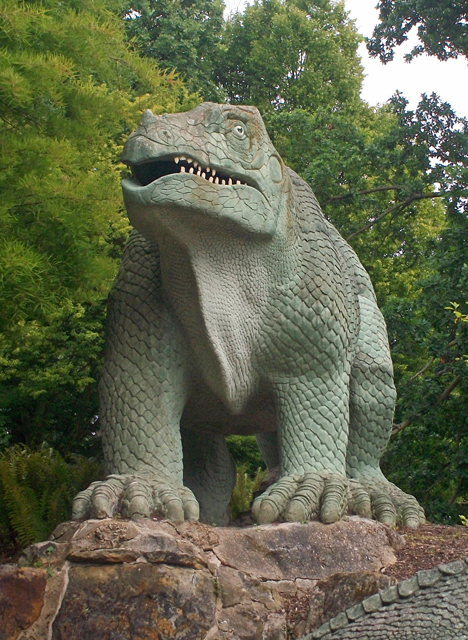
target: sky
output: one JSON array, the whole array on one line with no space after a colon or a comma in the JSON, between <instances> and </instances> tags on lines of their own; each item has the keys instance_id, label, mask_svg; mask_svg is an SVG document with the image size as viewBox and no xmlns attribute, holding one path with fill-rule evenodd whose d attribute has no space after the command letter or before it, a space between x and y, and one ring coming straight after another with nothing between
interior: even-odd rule
<instances>
[{"instance_id":1,"label":"sky","mask_svg":"<svg viewBox=\"0 0 468 640\"><path fill-rule=\"evenodd\" d=\"M458 116L468 117L468 61L462 57L444 62L438 60L434 57L424 55L417 58L410 63L405 62L403 56L413 48L417 41L415 36L409 42L396 48L394 61L384 65L377 59L369 57L364 42L360 46L359 51L366 76L363 85L361 97L372 106L385 103L399 89L409 102L409 108L416 108L422 93L430 94L435 91L442 100L450 103ZM365 36L371 36L374 27L378 20L377 0L345 0L346 9L350 12L350 17L355 20L359 32ZM228 13L243 9L246 0L225 0Z\"/></svg>"},{"instance_id":2,"label":"sky","mask_svg":"<svg viewBox=\"0 0 468 640\"><path fill-rule=\"evenodd\" d=\"M468 117L468 61L461 57L444 62L440 61L434 57L423 55L415 59L410 63L405 62L403 56L410 51L419 40L414 36L410 41L396 48L394 61L383 65L378 59L369 57L364 42L359 49L366 75L361 95L364 100L373 106L383 103L398 89L409 101L411 109L417 106L421 94L436 92L442 100L450 103L457 115ZM374 27L378 20L378 11L375 7L377 0L345 0L345 5L352 18L356 20L358 31L365 36L371 36Z\"/></svg>"}]
</instances>

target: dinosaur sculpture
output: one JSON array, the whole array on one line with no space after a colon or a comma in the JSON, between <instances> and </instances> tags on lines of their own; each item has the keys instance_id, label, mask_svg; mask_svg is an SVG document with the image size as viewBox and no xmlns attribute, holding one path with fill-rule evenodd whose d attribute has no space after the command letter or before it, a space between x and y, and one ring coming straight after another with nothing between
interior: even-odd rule
<instances>
[{"instance_id":1,"label":"dinosaur sculpture","mask_svg":"<svg viewBox=\"0 0 468 640\"><path fill-rule=\"evenodd\" d=\"M468 640L468 558L427 570L420 571L414 576L367 598L361 603L336 616L310 634L300 640Z\"/></svg>"},{"instance_id":2,"label":"dinosaur sculpture","mask_svg":"<svg viewBox=\"0 0 468 640\"><path fill-rule=\"evenodd\" d=\"M255 434L268 468L279 468L279 478L252 506L257 522L302 521L318 516L325 523L337 521L346 511L394 525L397 520L416 528L425 517L417 502L386 480L378 465L391 431L395 392L386 328L369 278L354 252L323 215L310 187L285 165L269 139L258 111L251 107L205 103L186 113L156 116L148 110L124 147L123 160L134 174L122 182L127 213L135 229L125 249L122 264L110 298L107 353L100 387L103 442L108 478L76 496L73 517L105 517L119 511L127 516L161 514L174 522L199 518L208 523L222 523L234 484L235 471L224 440L227 433Z\"/></svg>"}]
</instances>

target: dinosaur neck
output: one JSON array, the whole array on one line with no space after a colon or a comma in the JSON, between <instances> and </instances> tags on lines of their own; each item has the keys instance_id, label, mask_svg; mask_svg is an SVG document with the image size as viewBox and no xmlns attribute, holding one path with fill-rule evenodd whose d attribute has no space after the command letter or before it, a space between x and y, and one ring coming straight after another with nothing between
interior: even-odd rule
<instances>
[{"instance_id":1,"label":"dinosaur neck","mask_svg":"<svg viewBox=\"0 0 468 640\"><path fill-rule=\"evenodd\" d=\"M183 326L204 380L232 413L239 413L256 389L259 381L255 378L255 361L262 343L263 317L275 276L272 259L275 252L271 242L250 241L245 235L221 234L194 234L190 239L190 245L184 248L177 242L166 236L160 244L163 286L172 308Z\"/></svg>"}]
</instances>

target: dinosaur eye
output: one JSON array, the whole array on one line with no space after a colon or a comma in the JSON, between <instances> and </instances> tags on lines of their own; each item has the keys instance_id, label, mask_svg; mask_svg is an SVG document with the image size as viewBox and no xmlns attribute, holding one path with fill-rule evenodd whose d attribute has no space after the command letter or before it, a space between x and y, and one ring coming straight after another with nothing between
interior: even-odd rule
<instances>
[{"instance_id":1,"label":"dinosaur eye","mask_svg":"<svg viewBox=\"0 0 468 640\"><path fill-rule=\"evenodd\" d=\"M244 139L246 136L246 132L245 127L242 123L237 123L233 126L232 131L236 138L240 139Z\"/></svg>"}]
</instances>

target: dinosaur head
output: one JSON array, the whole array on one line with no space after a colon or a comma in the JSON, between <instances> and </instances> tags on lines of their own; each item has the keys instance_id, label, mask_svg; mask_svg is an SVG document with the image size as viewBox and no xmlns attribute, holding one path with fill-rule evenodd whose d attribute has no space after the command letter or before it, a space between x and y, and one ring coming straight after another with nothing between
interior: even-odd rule
<instances>
[{"instance_id":1,"label":"dinosaur head","mask_svg":"<svg viewBox=\"0 0 468 640\"><path fill-rule=\"evenodd\" d=\"M133 176L122 181L125 202L132 224L145 236L154 238L155 228L161 221L166 227L174 223L174 215L180 220L180 214L193 217L194 213L210 217L237 229L267 237L274 237L281 200L284 196L287 177L282 160L271 143L258 110L253 107L204 103L189 112L156 116L149 110L145 112L138 128L129 138L124 148L122 160L130 167Z\"/></svg>"}]
</instances>

